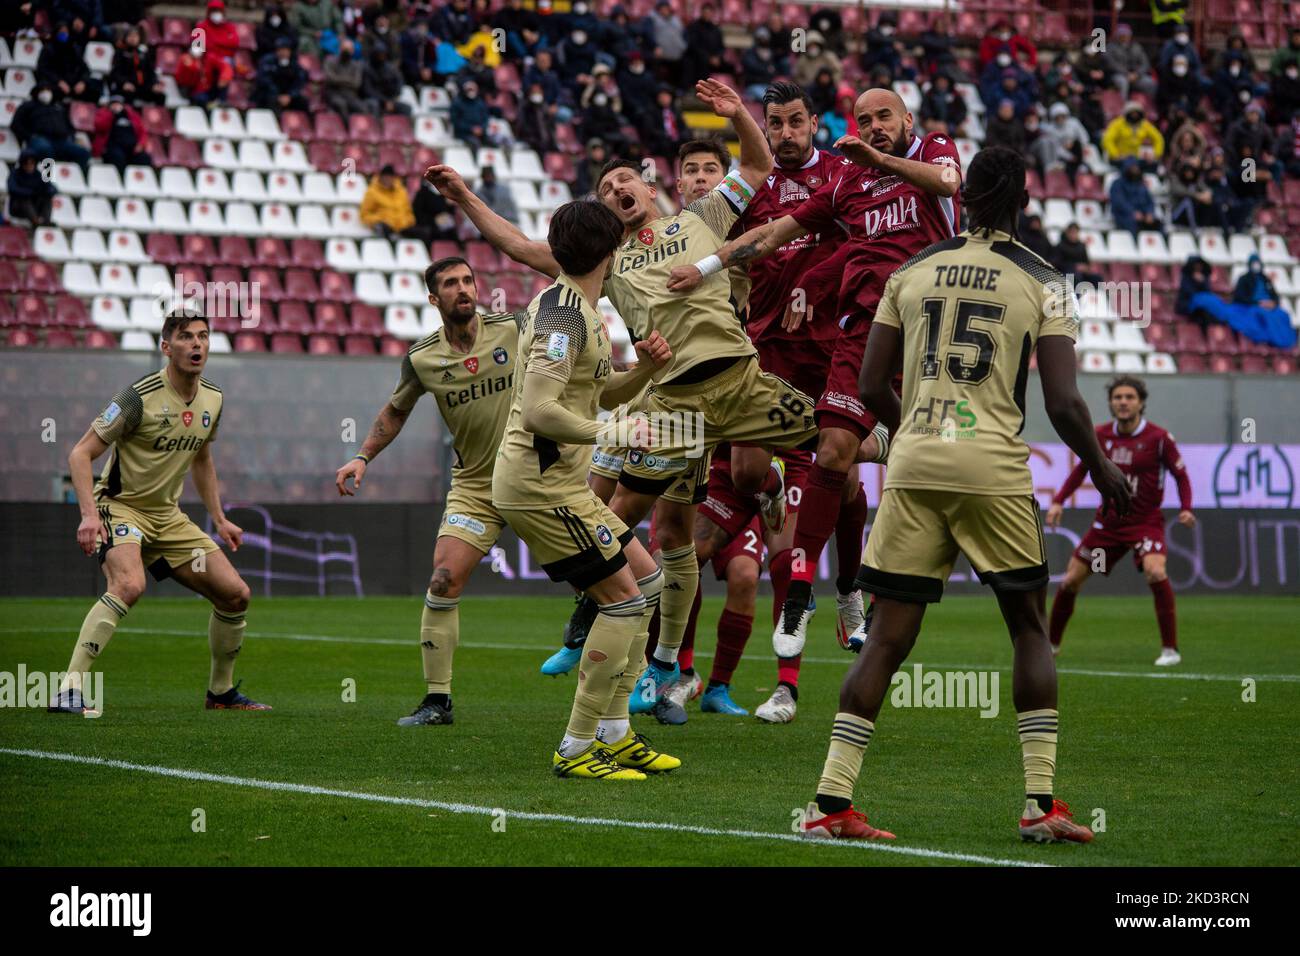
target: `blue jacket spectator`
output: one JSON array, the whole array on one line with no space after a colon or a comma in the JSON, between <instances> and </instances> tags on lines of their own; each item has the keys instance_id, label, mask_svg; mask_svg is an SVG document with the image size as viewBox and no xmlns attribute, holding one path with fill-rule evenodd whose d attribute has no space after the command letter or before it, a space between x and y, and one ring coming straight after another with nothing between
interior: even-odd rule
<instances>
[{"instance_id":1,"label":"blue jacket spectator","mask_svg":"<svg viewBox=\"0 0 1300 956\"><path fill-rule=\"evenodd\" d=\"M1157 69L1162 72L1168 67L1174 56L1181 53L1188 58L1190 69L1197 73L1202 72L1202 65L1199 55L1191 41L1189 29L1186 24L1179 24L1175 30L1174 35L1165 43L1160 52L1157 62Z\"/></svg>"},{"instance_id":2,"label":"blue jacket spectator","mask_svg":"<svg viewBox=\"0 0 1300 956\"><path fill-rule=\"evenodd\" d=\"M431 30L437 37L457 45L466 43L474 31L474 22L467 0L450 0L450 2L437 9L430 19Z\"/></svg>"},{"instance_id":3,"label":"blue jacket spectator","mask_svg":"<svg viewBox=\"0 0 1300 956\"><path fill-rule=\"evenodd\" d=\"M49 224L52 207L52 199L57 189L39 170L36 153L24 150L8 177L9 213L11 217L29 220L34 227Z\"/></svg>"},{"instance_id":4,"label":"blue jacket spectator","mask_svg":"<svg viewBox=\"0 0 1300 956\"><path fill-rule=\"evenodd\" d=\"M53 88L44 84L35 86L33 97L20 105L14 113L10 128L16 139L39 159L50 157L62 161L76 162L86 172L91 153L75 142L74 133L65 104L54 102Z\"/></svg>"},{"instance_id":5,"label":"blue jacket spectator","mask_svg":"<svg viewBox=\"0 0 1300 956\"><path fill-rule=\"evenodd\" d=\"M1002 67L995 60L984 72L980 79L979 89L982 100L989 111L995 110L1003 99L1010 99L1015 107L1015 115L1021 119L1038 98L1037 82L1032 74L1015 64Z\"/></svg>"},{"instance_id":6,"label":"blue jacket spectator","mask_svg":"<svg viewBox=\"0 0 1300 956\"><path fill-rule=\"evenodd\" d=\"M1155 212L1154 201L1144 182L1140 165L1136 160L1130 159L1123 164L1121 176L1115 180L1110 189L1111 213L1118 227L1129 231L1135 238L1139 229L1161 231Z\"/></svg>"}]
</instances>

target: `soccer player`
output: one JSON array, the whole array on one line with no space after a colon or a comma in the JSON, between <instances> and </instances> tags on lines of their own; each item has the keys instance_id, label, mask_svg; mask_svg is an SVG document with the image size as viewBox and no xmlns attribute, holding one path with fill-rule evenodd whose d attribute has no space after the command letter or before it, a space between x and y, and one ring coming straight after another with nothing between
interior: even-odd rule
<instances>
[{"instance_id":1,"label":"soccer player","mask_svg":"<svg viewBox=\"0 0 1300 956\"><path fill-rule=\"evenodd\" d=\"M596 496L586 481L591 446L597 442L639 449L651 446L651 430L645 417L620 415L606 424L595 420L598 406L615 407L637 395L654 372L670 364L673 356L662 336L653 331L636 348L643 360L634 370L613 373L611 347L597 306L606 270L623 237L623 225L606 206L579 200L561 206L552 216L547 239L560 271L557 281L532 301L519 340L519 368L513 400L493 476L493 503L554 581L565 581L592 597L600 606L583 648L574 702L568 726L551 763L557 776L607 780L644 780L646 772L665 772L680 766L679 759L655 751L629 727L628 703L648 637L649 622L662 589L663 574L627 525Z\"/></svg>"},{"instance_id":2,"label":"soccer player","mask_svg":"<svg viewBox=\"0 0 1300 956\"><path fill-rule=\"evenodd\" d=\"M876 88L864 92L854 105L858 126L865 139L848 135L835 142L844 155L840 172L830 189L818 190L797 209L726 244L716 256L726 266L753 261L808 233L827 232L843 222L850 231L848 259L844 263L838 309L842 331L836 340L828 378L815 410L819 431L815 460L808 472L793 541L791 583L772 641L778 658L794 658L802 652L809 618L812 581L822 552L837 524L842 491L850 469L874 440L876 448L865 457L883 461L888 454L887 437L873 430L877 422L856 395L866 336L886 279L899 265L931 243L954 236L959 219L960 162L953 140L941 134L915 135L912 116L894 91ZM675 274L673 288L687 289L715 267L712 261ZM797 314L786 326L797 328Z\"/></svg>"},{"instance_id":3,"label":"soccer player","mask_svg":"<svg viewBox=\"0 0 1300 956\"><path fill-rule=\"evenodd\" d=\"M449 256L433 263L424 272L430 302L440 310L444 328L415 343L403 360L399 380L391 398L379 412L359 453L335 474L339 495L352 496L359 491L369 463L397 437L418 400L427 392L432 395L454 443L452 478L434 548L433 567L421 617L420 638L426 694L412 713L396 721L402 727L453 723L451 688L453 659L459 640L459 599L474 569L495 544L505 522L491 501L492 470L512 400L521 313L479 315L476 277L465 259Z\"/></svg>"},{"instance_id":4,"label":"soccer player","mask_svg":"<svg viewBox=\"0 0 1300 956\"><path fill-rule=\"evenodd\" d=\"M971 222L968 232L929 247L894 271L887 283L869 335L861 376L861 396L894 437L882 500L863 555L859 583L877 599L869 636L843 683L825 768L802 826L805 836L848 839L894 838L851 805L864 754L891 679L914 646L927 604L937 602L959 553L965 554L983 582L993 589L1013 643L1013 694L1022 745L1027 798L1019 832L1026 840L1090 842L1093 832L1073 822L1066 804L1054 798L1058 714L1056 675L1043 617L1048 569L1023 432L1029 366L1035 347L1047 411L1055 430L1085 463L1107 505L1126 510L1130 492L1123 474L1102 452L1075 383L1076 306L1061 274L1014 239L1017 213L1028 203L1023 158L1015 151L994 146L972 161L964 191ZM891 383L901 362L904 392L901 405Z\"/></svg>"},{"instance_id":5,"label":"soccer player","mask_svg":"<svg viewBox=\"0 0 1300 956\"><path fill-rule=\"evenodd\" d=\"M657 377L644 405L651 418L678 423L662 444L629 456L609 508L627 524L637 525L655 505L664 576L660 639L632 704L633 713L651 709L660 692L681 675L676 659L699 578L693 540L695 508L704 497L710 448L723 440L756 445L732 477L741 494L779 493L780 475L770 467L772 448L795 447L810 442L816 435L811 399L788 383L761 370L732 302L728 277L711 277L686 296L667 289L670 270L718 251L771 164L765 137L733 89L715 80L701 80L696 95L718 115L731 120L741 140L740 169L677 216L658 216L655 187L645 180L640 163L612 159L596 182L598 200L617 215L625 232L603 289L635 335L644 337L657 330L673 344L673 360ZM433 166L425 174L442 194L458 204L488 241L514 259L551 276L560 269L546 243L529 241L518 229L490 211L448 166Z\"/></svg>"},{"instance_id":6,"label":"soccer player","mask_svg":"<svg viewBox=\"0 0 1300 956\"><path fill-rule=\"evenodd\" d=\"M1166 572L1165 528L1161 510L1166 470L1175 477L1180 500L1179 523L1187 527L1195 526L1190 480L1172 434L1144 418L1148 392L1143 380L1129 375L1118 375L1106 385L1112 421L1097 427L1097 438L1108 456L1127 477L1134 502L1130 514L1118 520L1099 509L1091 526L1071 558L1052 605L1050 621L1050 637L1054 652L1058 652L1080 588L1096 569L1107 575L1130 548L1153 594L1162 649L1154 663L1159 667L1179 664L1174 593ZM1052 501L1046 516L1047 525L1054 528L1060 524L1064 502L1075 493L1087 472L1082 462L1076 466Z\"/></svg>"},{"instance_id":7,"label":"soccer player","mask_svg":"<svg viewBox=\"0 0 1300 956\"><path fill-rule=\"evenodd\" d=\"M76 540L87 557L97 553L108 587L86 616L51 712L86 714L81 681L107 647L118 625L144 592L146 567L157 581L170 577L209 600L213 607L208 626L211 663L205 708L268 711L271 706L249 699L233 682L234 662L242 647L250 590L215 542L179 509L178 503L187 471L211 517L217 536L234 552L242 542L242 531L223 512L211 446L217 433L223 406L222 391L202 376L210 348L208 319L182 308L167 315L160 335L165 366L119 391L68 455L69 468L81 515ZM111 453L92 491L92 462L107 451Z\"/></svg>"}]
</instances>

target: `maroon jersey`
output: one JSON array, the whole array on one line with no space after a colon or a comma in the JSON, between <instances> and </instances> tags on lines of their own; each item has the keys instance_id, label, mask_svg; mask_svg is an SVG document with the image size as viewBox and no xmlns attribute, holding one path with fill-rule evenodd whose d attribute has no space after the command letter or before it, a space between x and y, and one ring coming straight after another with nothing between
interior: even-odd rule
<instances>
[{"instance_id":1,"label":"maroon jersey","mask_svg":"<svg viewBox=\"0 0 1300 956\"><path fill-rule=\"evenodd\" d=\"M1127 526L1160 525L1165 473L1171 472L1177 482L1181 510L1192 510L1191 483L1173 436L1162 428L1142 419L1131 434L1121 434L1113 421L1096 427L1097 440L1107 456L1127 477L1132 495L1129 513L1125 516L1106 515L1099 506L1095 519L1096 526L1110 529ZM1077 490L1086 474L1086 467L1081 461L1071 473L1053 500L1054 504L1062 504Z\"/></svg>"},{"instance_id":2,"label":"maroon jersey","mask_svg":"<svg viewBox=\"0 0 1300 956\"><path fill-rule=\"evenodd\" d=\"M746 329L752 341L757 342L766 337L791 337L781 327L780 322L794 289L803 289L807 302L814 307L808 327L799 329L794 337L833 341L839 333L837 309L841 272L822 267L845 241L847 234L837 223L828 228L813 231L780 247L770 254L750 264L749 271L752 284ZM815 193L828 187L841 168L841 157L815 148L809 161L800 168L790 169L774 166L736 226L736 235L783 217L799 207Z\"/></svg>"},{"instance_id":3,"label":"maroon jersey","mask_svg":"<svg viewBox=\"0 0 1300 956\"><path fill-rule=\"evenodd\" d=\"M828 234L837 222L848 230L851 251L842 271L838 310L851 321L873 316L888 277L902 264L932 244L957 234L959 221L959 193L951 197L935 196L897 177L841 159L840 171L829 189L820 190L791 214L802 227L814 233ZM947 135L935 133L913 138L905 159L952 168L959 178L962 166L954 143Z\"/></svg>"}]
</instances>

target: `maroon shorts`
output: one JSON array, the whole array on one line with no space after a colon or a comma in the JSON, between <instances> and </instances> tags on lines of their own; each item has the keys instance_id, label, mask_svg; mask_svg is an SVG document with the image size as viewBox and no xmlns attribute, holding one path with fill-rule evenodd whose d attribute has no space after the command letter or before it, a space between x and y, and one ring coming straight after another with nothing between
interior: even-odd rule
<instances>
[{"instance_id":1,"label":"maroon shorts","mask_svg":"<svg viewBox=\"0 0 1300 956\"><path fill-rule=\"evenodd\" d=\"M1126 526L1112 530L1101 527L1095 522L1086 534L1073 555L1092 568L1108 575L1128 550L1133 549L1135 566L1140 570L1143 557L1148 554L1167 554L1164 525L1158 520L1154 522ZM1098 570L1095 563L1098 552L1104 554L1104 562Z\"/></svg>"},{"instance_id":2,"label":"maroon shorts","mask_svg":"<svg viewBox=\"0 0 1300 956\"><path fill-rule=\"evenodd\" d=\"M716 451L710 466L706 500L700 505L699 511L727 533L728 537L733 540L757 517L758 503L756 496L744 496L737 492L732 481L729 445L722 445ZM788 516L797 513L807 474L813 462L813 455L811 451L790 450L778 452L776 456L785 463L785 483Z\"/></svg>"},{"instance_id":3,"label":"maroon shorts","mask_svg":"<svg viewBox=\"0 0 1300 956\"><path fill-rule=\"evenodd\" d=\"M716 553L711 560L713 571L717 580L725 580L727 567L733 559L744 558L752 560L761 566L763 560L764 550L761 522L756 515L739 534L733 537L727 545Z\"/></svg>"},{"instance_id":4,"label":"maroon shorts","mask_svg":"<svg viewBox=\"0 0 1300 956\"><path fill-rule=\"evenodd\" d=\"M779 377L809 396L821 395L826 388L834 345L834 341L818 341L807 338L765 338L754 344L757 350L760 368Z\"/></svg>"},{"instance_id":5,"label":"maroon shorts","mask_svg":"<svg viewBox=\"0 0 1300 956\"><path fill-rule=\"evenodd\" d=\"M859 378L871 322L868 318L858 317L840 335L835 344L825 385L814 411L820 428L837 427L854 432L860 440L865 439L878 420L862 403L859 390Z\"/></svg>"}]
</instances>

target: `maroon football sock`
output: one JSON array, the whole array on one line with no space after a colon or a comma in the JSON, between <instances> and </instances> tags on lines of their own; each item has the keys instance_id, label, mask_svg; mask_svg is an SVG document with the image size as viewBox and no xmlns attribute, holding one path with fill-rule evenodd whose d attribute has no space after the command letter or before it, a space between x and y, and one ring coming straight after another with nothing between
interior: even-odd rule
<instances>
[{"instance_id":1,"label":"maroon football sock","mask_svg":"<svg viewBox=\"0 0 1300 956\"><path fill-rule=\"evenodd\" d=\"M787 548L770 557L769 562L769 574L773 589L773 606L772 615L774 626L780 618L781 612L789 587L791 575L792 551Z\"/></svg>"},{"instance_id":2,"label":"maroon football sock","mask_svg":"<svg viewBox=\"0 0 1300 956\"><path fill-rule=\"evenodd\" d=\"M1050 617L1049 632L1050 642L1055 646L1060 646L1065 628L1074 610L1077 593L1060 588L1056 594L1052 606Z\"/></svg>"},{"instance_id":3,"label":"maroon football sock","mask_svg":"<svg viewBox=\"0 0 1300 956\"><path fill-rule=\"evenodd\" d=\"M850 502L842 504L835 530L837 565L836 580L838 593L845 594L854 589L854 584L861 562L863 535L866 524L868 510L866 497L861 483L858 483L856 495Z\"/></svg>"},{"instance_id":4,"label":"maroon football sock","mask_svg":"<svg viewBox=\"0 0 1300 956\"><path fill-rule=\"evenodd\" d=\"M752 615L742 615L724 608L718 622L717 631L717 647L710 676L710 683L730 684L752 631L754 619Z\"/></svg>"},{"instance_id":5,"label":"maroon football sock","mask_svg":"<svg viewBox=\"0 0 1300 956\"><path fill-rule=\"evenodd\" d=\"M847 473L825 469L814 462L808 473L798 514L792 549L801 559L793 564L791 573L792 581L803 582L811 587L822 552L835 529L840 513L840 498Z\"/></svg>"},{"instance_id":6,"label":"maroon football sock","mask_svg":"<svg viewBox=\"0 0 1300 956\"><path fill-rule=\"evenodd\" d=\"M1154 597L1157 620L1163 647L1177 650L1177 634L1175 600L1173 589L1167 578L1160 581L1150 582L1150 587Z\"/></svg>"}]
</instances>

